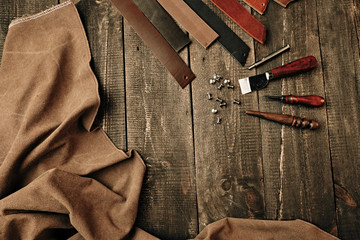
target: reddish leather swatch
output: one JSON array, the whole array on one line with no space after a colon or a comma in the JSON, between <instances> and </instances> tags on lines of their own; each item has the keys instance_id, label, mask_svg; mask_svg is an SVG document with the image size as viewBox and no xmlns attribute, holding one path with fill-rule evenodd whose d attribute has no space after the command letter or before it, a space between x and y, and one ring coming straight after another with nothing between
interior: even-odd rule
<instances>
[{"instance_id":1,"label":"reddish leather swatch","mask_svg":"<svg viewBox=\"0 0 360 240\"><path fill-rule=\"evenodd\" d=\"M196 38L196 39L202 46L206 48L214 42L219 36L216 32L203 21L183 0L157 0L163 7L180 25L184 27L186 31L187 31Z\"/></svg>"},{"instance_id":2,"label":"reddish leather swatch","mask_svg":"<svg viewBox=\"0 0 360 240\"><path fill-rule=\"evenodd\" d=\"M296 1L294 0L273 0L282 6L284 7L288 7L286 6L291 2Z\"/></svg>"},{"instance_id":3,"label":"reddish leather swatch","mask_svg":"<svg viewBox=\"0 0 360 240\"><path fill-rule=\"evenodd\" d=\"M263 44L265 43L266 39L266 27L262 24L250 13L236 0L210 0L220 9L236 23L247 33L256 40Z\"/></svg>"},{"instance_id":4,"label":"reddish leather swatch","mask_svg":"<svg viewBox=\"0 0 360 240\"><path fill-rule=\"evenodd\" d=\"M266 9L269 2L269 0L244 0L245 4L246 3L260 14L263 15Z\"/></svg>"},{"instance_id":5,"label":"reddish leather swatch","mask_svg":"<svg viewBox=\"0 0 360 240\"><path fill-rule=\"evenodd\" d=\"M183 88L193 80L195 76L191 70L177 53L170 45L166 40L152 24L132 0L111 0L114 6L118 9L120 13L127 21L143 41L150 49L153 53L159 60L168 70L179 84Z\"/></svg>"}]
</instances>

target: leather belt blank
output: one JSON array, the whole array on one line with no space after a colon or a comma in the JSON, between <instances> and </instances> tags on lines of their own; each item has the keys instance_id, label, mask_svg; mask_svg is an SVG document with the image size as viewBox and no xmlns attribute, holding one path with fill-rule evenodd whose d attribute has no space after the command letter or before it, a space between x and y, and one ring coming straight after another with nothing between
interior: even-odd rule
<instances>
[{"instance_id":1,"label":"leather belt blank","mask_svg":"<svg viewBox=\"0 0 360 240\"><path fill-rule=\"evenodd\" d=\"M157 0L170 15L193 36L194 36L201 45L206 48L210 46L219 36L216 32L203 21L183 0Z\"/></svg>"},{"instance_id":2,"label":"leather belt blank","mask_svg":"<svg viewBox=\"0 0 360 240\"><path fill-rule=\"evenodd\" d=\"M118 9L120 13L127 21L131 25L134 30L148 47L159 60L168 70L176 80L182 88L183 88L193 80L195 76L191 70L177 53L170 45L166 40L159 32L151 23L132 0L111 0L114 6Z\"/></svg>"},{"instance_id":3,"label":"leather belt blank","mask_svg":"<svg viewBox=\"0 0 360 240\"><path fill-rule=\"evenodd\" d=\"M222 20L204 3L200 0L184 0L208 25L212 28L219 34L219 38L217 40L240 64L244 66L250 49Z\"/></svg>"},{"instance_id":4,"label":"leather belt blank","mask_svg":"<svg viewBox=\"0 0 360 240\"><path fill-rule=\"evenodd\" d=\"M134 2L155 27L169 43L174 49L178 52L191 42L189 38L188 38L187 34L183 32L177 24L171 17L160 5L156 0L133 0Z\"/></svg>"},{"instance_id":5,"label":"leather belt blank","mask_svg":"<svg viewBox=\"0 0 360 240\"><path fill-rule=\"evenodd\" d=\"M210 0L220 9L236 23L247 33L262 44L264 44L266 39L266 30L265 26L258 21L251 13L246 10L246 8L239 3L238 0Z\"/></svg>"}]
</instances>

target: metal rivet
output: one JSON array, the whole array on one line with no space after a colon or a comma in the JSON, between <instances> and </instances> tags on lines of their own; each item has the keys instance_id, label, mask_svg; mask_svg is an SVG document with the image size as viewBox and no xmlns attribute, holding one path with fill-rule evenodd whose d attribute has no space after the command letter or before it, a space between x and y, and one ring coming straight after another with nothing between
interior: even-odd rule
<instances>
[{"instance_id":1,"label":"metal rivet","mask_svg":"<svg viewBox=\"0 0 360 240\"><path fill-rule=\"evenodd\" d=\"M230 80L226 79L224 80L224 84L229 84L230 82Z\"/></svg>"},{"instance_id":2,"label":"metal rivet","mask_svg":"<svg viewBox=\"0 0 360 240\"><path fill-rule=\"evenodd\" d=\"M216 100L217 101L221 103L223 103L223 100L217 97Z\"/></svg>"},{"instance_id":3,"label":"metal rivet","mask_svg":"<svg viewBox=\"0 0 360 240\"><path fill-rule=\"evenodd\" d=\"M239 101L234 99L233 102L235 104L240 105L242 103Z\"/></svg>"},{"instance_id":4,"label":"metal rivet","mask_svg":"<svg viewBox=\"0 0 360 240\"><path fill-rule=\"evenodd\" d=\"M220 91L222 87L224 87L223 83L222 85L221 83L218 87L218 88Z\"/></svg>"},{"instance_id":5,"label":"metal rivet","mask_svg":"<svg viewBox=\"0 0 360 240\"><path fill-rule=\"evenodd\" d=\"M214 99L213 98L211 93L207 93L208 99L210 100Z\"/></svg>"},{"instance_id":6,"label":"metal rivet","mask_svg":"<svg viewBox=\"0 0 360 240\"><path fill-rule=\"evenodd\" d=\"M216 83L215 79L211 79L209 80L210 84L215 84Z\"/></svg>"},{"instance_id":7,"label":"metal rivet","mask_svg":"<svg viewBox=\"0 0 360 240\"><path fill-rule=\"evenodd\" d=\"M234 89L234 86L232 85L227 85L227 88L230 89Z\"/></svg>"},{"instance_id":8,"label":"metal rivet","mask_svg":"<svg viewBox=\"0 0 360 240\"><path fill-rule=\"evenodd\" d=\"M220 107L226 107L228 105L226 104L228 103L224 102L220 104Z\"/></svg>"},{"instance_id":9,"label":"metal rivet","mask_svg":"<svg viewBox=\"0 0 360 240\"><path fill-rule=\"evenodd\" d=\"M217 112L218 114L218 110L214 109L212 109L212 113L216 114Z\"/></svg>"},{"instance_id":10,"label":"metal rivet","mask_svg":"<svg viewBox=\"0 0 360 240\"><path fill-rule=\"evenodd\" d=\"M219 116L217 119L217 122L215 123L220 124L221 122L221 118Z\"/></svg>"}]
</instances>

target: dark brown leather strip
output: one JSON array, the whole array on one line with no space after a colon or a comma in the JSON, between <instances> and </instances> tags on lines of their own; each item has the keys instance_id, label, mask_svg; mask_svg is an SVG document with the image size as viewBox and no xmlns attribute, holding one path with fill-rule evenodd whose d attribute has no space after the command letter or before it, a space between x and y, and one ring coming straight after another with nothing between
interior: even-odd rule
<instances>
[{"instance_id":1,"label":"dark brown leather strip","mask_svg":"<svg viewBox=\"0 0 360 240\"><path fill-rule=\"evenodd\" d=\"M134 2L155 27L176 51L178 52L191 42L187 34L183 32L177 24L165 10L161 6L156 0L133 0Z\"/></svg>"},{"instance_id":2,"label":"dark brown leather strip","mask_svg":"<svg viewBox=\"0 0 360 240\"><path fill-rule=\"evenodd\" d=\"M159 32L151 23L132 0L111 0L114 6L118 9L120 13L127 21L143 41L150 49L153 53L159 60L168 70L174 77L181 87L183 88L193 80L195 76L191 70L177 53L170 45L166 40Z\"/></svg>"},{"instance_id":3,"label":"dark brown leather strip","mask_svg":"<svg viewBox=\"0 0 360 240\"><path fill-rule=\"evenodd\" d=\"M220 36L216 32L203 21L183 0L157 0L171 16L193 36L197 39L196 40L204 47L207 48Z\"/></svg>"},{"instance_id":4,"label":"dark brown leather strip","mask_svg":"<svg viewBox=\"0 0 360 240\"><path fill-rule=\"evenodd\" d=\"M247 33L262 44L264 44L266 39L266 27L262 24L237 1L239 0L210 0L220 9L236 23Z\"/></svg>"}]
</instances>

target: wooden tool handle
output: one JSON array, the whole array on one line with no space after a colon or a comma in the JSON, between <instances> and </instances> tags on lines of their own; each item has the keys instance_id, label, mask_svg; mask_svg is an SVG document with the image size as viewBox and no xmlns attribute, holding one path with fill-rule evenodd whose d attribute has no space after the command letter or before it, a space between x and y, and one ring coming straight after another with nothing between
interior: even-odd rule
<instances>
[{"instance_id":1,"label":"wooden tool handle","mask_svg":"<svg viewBox=\"0 0 360 240\"><path fill-rule=\"evenodd\" d=\"M300 96L288 95L287 97L286 95L285 102L288 103L293 104L293 103L297 104L302 104L307 106L318 107L322 106L325 104L325 100L323 97L314 95Z\"/></svg>"},{"instance_id":2,"label":"wooden tool handle","mask_svg":"<svg viewBox=\"0 0 360 240\"><path fill-rule=\"evenodd\" d=\"M273 75L273 78L278 78L290 76L296 74L305 72L309 71L313 69L317 66L317 62L315 57L313 56L309 56L302 58L288 64L279 67L272 70L271 71Z\"/></svg>"},{"instance_id":3,"label":"wooden tool handle","mask_svg":"<svg viewBox=\"0 0 360 240\"><path fill-rule=\"evenodd\" d=\"M246 114L255 116L269 120L283 124L289 125L294 127L301 128L315 129L319 128L319 124L317 121L313 120L309 120L305 118L302 118L290 115L280 114L275 113L261 112L249 110L248 111L247 109Z\"/></svg>"}]
</instances>

